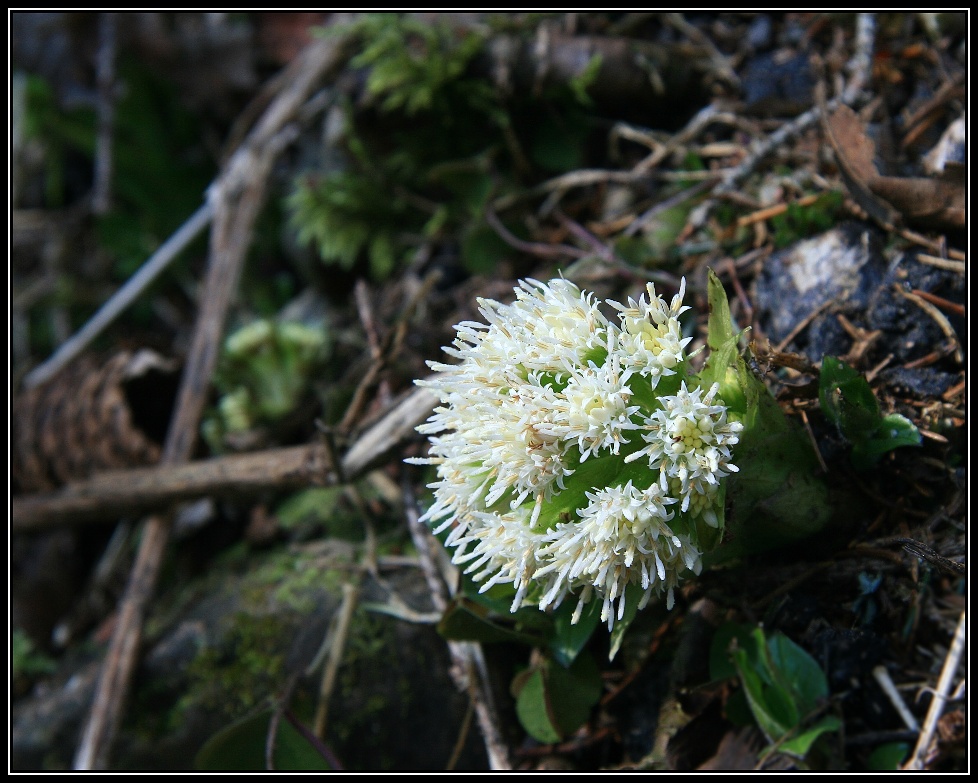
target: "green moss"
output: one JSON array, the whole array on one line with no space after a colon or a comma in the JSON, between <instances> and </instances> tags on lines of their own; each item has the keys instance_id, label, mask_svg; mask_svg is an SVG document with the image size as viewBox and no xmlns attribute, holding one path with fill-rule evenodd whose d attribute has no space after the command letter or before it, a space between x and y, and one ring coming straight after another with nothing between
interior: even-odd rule
<instances>
[{"instance_id":1,"label":"green moss","mask_svg":"<svg viewBox=\"0 0 978 783\"><path fill-rule=\"evenodd\" d=\"M339 594L347 574L345 570L337 571L335 567L352 561L352 548L348 558L338 551L329 557L314 557L306 553L300 554L287 550L267 556L262 563L248 578L246 584L242 587L247 605L257 608L275 606L277 610L306 614L314 610L316 604L315 595L317 586L330 593Z\"/></svg>"},{"instance_id":2,"label":"green moss","mask_svg":"<svg viewBox=\"0 0 978 783\"><path fill-rule=\"evenodd\" d=\"M287 624L282 618L272 615L256 616L240 611L232 619L230 625L219 646L203 649L191 665L188 672L190 682L186 694L178 703L173 713L178 714L182 708L192 704L222 711L230 717L238 717L253 708L269 694L274 693L281 683L284 665L285 640L289 638Z\"/></svg>"},{"instance_id":3,"label":"green moss","mask_svg":"<svg viewBox=\"0 0 978 783\"><path fill-rule=\"evenodd\" d=\"M395 738L377 735L377 726L389 726L410 720L412 686L405 660L412 653L398 643L393 623L385 618L361 609L355 615L338 681L337 692L334 696L334 703L344 705L342 712L337 711L331 721L330 732L342 743L368 748L377 757L372 765L381 768L390 767L393 762L389 747Z\"/></svg>"}]
</instances>

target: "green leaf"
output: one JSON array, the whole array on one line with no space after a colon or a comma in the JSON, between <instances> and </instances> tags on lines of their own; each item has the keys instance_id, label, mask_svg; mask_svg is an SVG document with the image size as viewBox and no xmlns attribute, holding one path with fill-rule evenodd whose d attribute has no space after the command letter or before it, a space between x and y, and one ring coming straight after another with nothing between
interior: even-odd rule
<instances>
[{"instance_id":1,"label":"green leaf","mask_svg":"<svg viewBox=\"0 0 978 783\"><path fill-rule=\"evenodd\" d=\"M752 713L758 725L770 741L775 741L785 735L791 727L780 722L770 709L766 692L765 683L758 670L751 666L747 652L737 648L733 653L733 660L739 674Z\"/></svg>"},{"instance_id":2,"label":"green leaf","mask_svg":"<svg viewBox=\"0 0 978 783\"><path fill-rule=\"evenodd\" d=\"M851 457L854 465L859 469L872 467L883 454L901 446L919 446L922 441L922 436L914 424L900 414L891 414L881 419L879 427L874 436L854 444Z\"/></svg>"},{"instance_id":3,"label":"green leaf","mask_svg":"<svg viewBox=\"0 0 978 783\"><path fill-rule=\"evenodd\" d=\"M576 99L584 106L592 106L593 102L587 91L588 89L596 80L600 71L603 59L601 53L595 53L580 74L574 77L570 80L569 85Z\"/></svg>"},{"instance_id":4,"label":"green leaf","mask_svg":"<svg viewBox=\"0 0 978 783\"><path fill-rule=\"evenodd\" d=\"M842 723L836 716L825 716L811 727L803 731L797 736L782 742L778 745L777 750L800 759L805 759L815 741L823 734L836 731L841 727Z\"/></svg>"},{"instance_id":5,"label":"green leaf","mask_svg":"<svg viewBox=\"0 0 978 783\"><path fill-rule=\"evenodd\" d=\"M879 405L866 379L843 361L831 356L824 356L822 362L819 392L820 403L823 411L847 439L856 442L869 437L878 429L880 422Z\"/></svg>"},{"instance_id":6,"label":"green leaf","mask_svg":"<svg viewBox=\"0 0 978 783\"><path fill-rule=\"evenodd\" d=\"M195 767L202 771L266 771L266 747L273 710L267 709L245 718L224 728L210 738L196 755ZM272 760L273 769L281 771L328 771L333 769L319 750L283 716L277 723Z\"/></svg>"},{"instance_id":7,"label":"green leaf","mask_svg":"<svg viewBox=\"0 0 978 783\"><path fill-rule=\"evenodd\" d=\"M534 608L522 609L513 615L508 612L508 606L501 612L496 612L484 605L463 595L457 595L446 610L437 627L438 632L444 639L463 641L475 641L483 643L508 642L517 642L536 646L544 641L545 635L539 625L529 625L520 621L529 618L549 625L549 618Z\"/></svg>"},{"instance_id":8,"label":"green leaf","mask_svg":"<svg viewBox=\"0 0 978 783\"><path fill-rule=\"evenodd\" d=\"M31 677L53 673L57 668L56 662L51 658L36 648L29 635L22 628L14 628L11 639L11 665L13 675Z\"/></svg>"},{"instance_id":9,"label":"green leaf","mask_svg":"<svg viewBox=\"0 0 978 783\"><path fill-rule=\"evenodd\" d=\"M535 669L523 680L516 701L517 716L525 730L533 737L542 743L554 743L560 741L562 736L551 713L546 684L546 678L543 669Z\"/></svg>"},{"instance_id":10,"label":"green leaf","mask_svg":"<svg viewBox=\"0 0 978 783\"><path fill-rule=\"evenodd\" d=\"M873 771L895 771L900 769L910 750L909 743L894 742L880 745L871 753L867 762L868 768Z\"/></svg>"},{"instance_id":11,"label":"green leaf","mask_svg":"<svg viewBox=\"0 0 978 783\"><path fill-rule=\"evenodd\" d=\"M711 649L711 675L729 675L730 669L722 660L722 651L731 650L730 657L743 686L743 692L754 719L772 744L771 751L776 749L803 759L821 734L839 729L841 723L835 716L826 716L811 725L805 725L806 717L816 712L829 694L825 674L809 654L782 633L775 633L766 639L762 628L750 630L745 626L728 623L717 631Z\"/></svg>"},{"instance_id":12,"label":"green leaf","mask_svg":"<svg viewBox=\"0 0 978 783\"><path fill-rule=\"evenodd\" d=\"M614 659L621 646L626 632L637 614L639 604L644 591L638 584L628 584L625 589L625 596L626 602L625 609L622 619L616 619L610 635L611 643L609 654L609 661Z\"/></svg>"},{"instance_id":13,"label":"green leaf","mask_svg":"<svg viewBox=\"0 0 978 783\"><path fill-rule=\"evenodd\" d=\"M705 553L704 566L790 543L822 529L831 515L827 488L817 473L818 463L808 438L787 420L779 405L762 382L752 374L737 348L725 292L717 277L710 272L708 295L710 302L708 342L713 352L700 375L701 385L721 383L720 396L728 406L731 415L739 418L745 427L733 452L733 462L740 470L726 479L726 491L731 507L726 521L731 534L715 551Z\"/></svg>"},{"instance_id":14,"label":"green leaf","mask_svg":"<svg viewBox=\"0 0 978 783\"><path fill-rule=\"evenodd\" d=\"M585 652L579 655L569 668L554 662L548 667L549 679L550 699L559 729L565 737L571 734L587 721L594 706L598 703L603 689L600 671L592 656Z\"/></svg>"},{"instance_id":15,"label":"green leaf","mask_svg":"<svg viewBox=\"0 0 978 783\"><path fill-rule=\"evenodd\" d=\"M907 419L899 414L881 415L878 403L867 380L843 361L827 355L822 361L819 389L820 405L826 417L836 425L840 432L853 446L851 456L854 467L861 470L871 468L884 453L899 447L921 445L920 431Z\"/></svg>"},{"instance_id":16,"label":"green leaf","mask_svg":"<svg viewBox=\"0 0 978 783\"><path fill-rule=\"evenodd\" d=\"M728 384L727 369L737 367L737 345L738 335L734 334L733 321L730 315L730 305L727 301L727 293L714 271L710 268L707 272L706 296L710 311L707 327L706 343L710 348L710 356L699 377L705 389L709 389L715 382L723 386ZM729 405L730 403L724 395L723 400Z\"/></svg>"},{"instance_id":17,"label":"green leaf","mask_svg":"<svg viewBox=\"0 0 978 783\"><path fill-rule=\"evenodd\" d=\"M816 709L822 701L828 697L828 686L826 678L818 663L803 649L782 633L775 633L768 640L767 644L772 668L779 673L779 682L789 690L795 698L800 712L805 715Z\"/></svg>"},{"instance_id":18,"label":"green leaf","mask_svg":"<svg viewBox=\"0 0 978 783\"><path fill-rule=\"evenodd\" d=\"M801 713L790 684L776 664L771 654L770 639L766 644L763 629L757 628L753 633L759 654L760 665L758 669L766 686L763 690L765 706L769 714L775 718L779 724L786 727L786 731L771 739L777 739L799 723Z\"/></svg>"},{"instance_id":19,"label":"green leaf","mask_svg":"<svg viewBox=\"0 0 978 783\"><path fill-rule=\"evenodd\" d=\"M545 743L557 743L579 728L588 718L591 710L600 698L602 688L599 670L593 659L587 655L581 655L570 668L565 668L548 659L544 659L514 678L511 688L516 698L517 715L525 730L538 741Z\"/></svg>"},{"instance_id":20,"label":"green leaf","mask_svg":"<svg viewBox=\"0 0 978 783\"><path fill-rule=\"evenodd\" d=\"M550 648L557 662L564 666L570 666L587 643L600 621L601 602L593 599L583 608L581 616L577 624L570 623L577 604L576 596L569 596L553 614L554 626L554 634L550 644Z\"/></svg>"}]
</instances>

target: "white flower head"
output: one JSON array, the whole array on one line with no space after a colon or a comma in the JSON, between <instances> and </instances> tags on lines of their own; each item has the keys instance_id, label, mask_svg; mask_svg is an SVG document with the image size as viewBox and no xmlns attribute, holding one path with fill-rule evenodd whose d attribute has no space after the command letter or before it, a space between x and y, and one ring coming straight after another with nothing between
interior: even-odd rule
<instances>
[{"instance_id":1,"label":"white flower head","mask_svg":"<svg viewBox=\"0 0 978 783\"><path fill-rule=\"evenodd\" d=\"M692 337L683 338L679 316L691 308L682 305L685 289L685 279L683 279L678 293L668 305L656 294L654 284L647 284L648 301L643 294L637 302L630 297L627 306L608 300L620 313L622 335L621 340L625 366L634 367L641 375L650 377L654 386L661 376L675 374L675 367L685 359L684 351Z\"/></svg>"},{"instance_id":2,"label":"white flower head","mask_svg":"<svg viewBox=\"0 0 978 783\"><path fill-rule=\"evenodd\" d=\"M700 553L686 536L676 535L668 524L675 514L667 506L678 501L665 495L657 483L639 491L630 481L625 484L585 493L590 504L577 512L582 520L561 523L545 535L541 558L546 564L536 572L538 578L552 573L549 587L539 602L541 608L557 605L568 591L582 588L582 595L596 593L603 601L601 619L611 626L616 618L621 619L625 609L625 588L630 584L638 584L645 590L639 606L644 608L652 594L671 593L684 569L699 572L701 566ZM583 604L581 600L574 614L579 617ZM612 607L617 600L617 613Z\"/></svg>"},{"instance_id":3,"label":"white flower head","mask_svg":"<svg viewBox=\"0 0 978 783\"><path fill-rule=\"evenodd\" d=\"M590 360L585 367L567 365L566 384L559 395L547 401L551 408L547 423L541 426L544 432L566 441L576 442L581 454L581 462L603 449L618 455L621 444L627 442L625 431L639 429L632 418L641 408L637 405L628 405L632 394L627 382L633 371L622 369L620 352L617 345L618 332L610 325L607 329L607 356L600 367Z\"/></svg>"},{"instance_id":4,"label":"white flower head","mask_svg":"<svg viewBox=\"0 0 978 783\"><path fill-rule=\"evenodd\" d=\"M485 590L499 583L514 585L513 611L529 601L546 610L558 606L569 593L579 600L571 622L577 622L587 601L601 600L602 618L610 626L625 613L625 588L634 584L643 591L639 606L662 594L671 608L674 588L687 571L699 573L702 555L689 522L698 519L719 526L719 480L737 468L729 461L743 425L727 420L725 405L716 399L719 387L689 390L684 379L676 396L652 396L660 378L682 372L687 343L679 326L685 283L668 305L649 284L648 295L624 304L606 302L619 311L620 325L609 322L592 296L564 279L520 282L513 304L478 300L485 323L459 323L452 346L444 348L458 363L428 362L437 375L418 383L435 391L441 403L419 431L430 437L429 456L409 461L435 466L434 501L422 518L443 533L457 563ZM591 486L586 476L614 476L640 457L648 460L648 479L636 483L634 467L625 483ZM578 500L568 509L557 497L572 487Z\"/></svg>"},{"instance_id":5,"label":"white flower head","mask_svg":"<svg viewBox=\"0 0 978 783\"><path fill-rule=\"evenodd\" d=\"M712 404L720 386L715 382L704 398L702 387L689 392L684 381L677 395L660 397L662 407L646 418L644 438L648 445L640 451L629 455L626 461L632 461L644 455L648 457L650 468L659 468L661 484L664 490L677 487L682 501L681 511L688 511L692 495L712 493L721 478L739 469L731 463L731 447L739 442L739 434L744 427L740 422L728 421L726 405Z\"/></svg>"}]
</instances>

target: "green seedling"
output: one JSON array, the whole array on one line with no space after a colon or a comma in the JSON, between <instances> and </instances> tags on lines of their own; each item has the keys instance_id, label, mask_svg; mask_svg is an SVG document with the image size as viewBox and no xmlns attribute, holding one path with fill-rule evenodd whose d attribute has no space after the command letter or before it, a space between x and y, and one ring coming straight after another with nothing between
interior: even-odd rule
<instances>
[{"instance_id":1,"label":"green seedling","mask_svg":"<svg viewBox=\"0 0 978 783\"><path fill-rule=\"evenodd\" d=\"M731 623L718 630L711 649L711 676L715 681L738 676L750 713L770 744L762 753L762 757L779 751L800 760L806 759L820 736L840 729L842 723L837 716L823 714L829 694L826 677L817 663L808 653L779 631L766 636L762 628L753 628ZM728 715L735 717L738 704L728 704Z\"/></svg>"},{"instance_id":2,"label":"green seedling","mask_svg":"<svg viewBox=\"0 0 978 783\"><path fill-rule=\"evenodd\" d=\"M819 390L819 396L821 407L826 416L838 429L840 433L852 446L851 459L854 467L860 470L872 468L883 454L899 447L921 445L921 435L916 426L905 417L899 414L882 415L878 402L868 382L864 377L841 360L830 356L824 356L822 363Z\"/></svg>"}]
</instances>

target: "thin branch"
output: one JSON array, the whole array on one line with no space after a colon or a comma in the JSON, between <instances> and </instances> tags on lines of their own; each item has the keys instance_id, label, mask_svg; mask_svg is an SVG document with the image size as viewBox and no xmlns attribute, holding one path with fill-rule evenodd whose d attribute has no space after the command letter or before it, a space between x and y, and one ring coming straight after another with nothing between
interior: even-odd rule
<instances>
[{"instance_id":1,"label":"thin branch","mask_svg":"<svg viewBox=\"0 0 978 783\"><path fill-rule=\"evenodd\" d=\"M335 687L336 679L347 643L353 615L357 607L360 590L357 576L357 583L343 583L343 595L341 607L334 619L336 623L335 632L331 634L329 657L324 668L320 684L319 697L313 725L313 732L319 739L324 739L327 725L329 700Z\"/></svg>"},{"instance_id":2,"label":"thin branch","mask_svg":"<svg viewBox=\"0 0 978 783\"><path fill-rule=\"evenodd\" d=\"M203 230L210 222L214 212L211 203L206 203L195 212L92 317L79 331L64 342L50 358L27 374L24 379L24 388L35 387L48 380L75 358L123 312L128 308L167 267Z\"/></svg>"},{"instance_id":3,"label":"thin branch","mask_svg":"<svg viewBox=\"0 0 978 783\"><path fill-rule=\"evenodd\" d=\"M734 88L740 88L740 80L731 65L728 58L721 53L711 39L695 26L687 21L680 13L672 12L663 15L664 20L705 50L717 73Z\"/></svg>"},{"instance_id":4,"label":"thin branch","mask_svg":"<svg viewBox=\"0 0 978 783\"><path fill-rule=\"evenodd\" d=\"M491 695L488 672L481 647L478 643L447 641L452 664L450 674L457 687L469 694L485 744L490 768L494 770L512 770L508 748L504 741ZM432 546L437 544L428 530L420 520L416 502L410 484L405 480L403 487L405 510L409 530L419 555L419 560L431 593L433 604L443 613L448 606L448 590L441 578L435 563Z\"/></svg>"},{"instance_id":5,"label":"thin branch","mask_svg":"<svg viewBox=\"0 0 978 783\"><path fill-rule=\"evenodd\" d=\"M822 115L820 107L816 106L784 125L765 139L754 144L750 154L737 166L727 172L723 180L713 191L713 196L718 197L734 191L746 177L754 171L760 162L790 139L815 124ZM827 102L826 109L831 111L841 104L849 105L858 101L870 78L875 37L875 16L871 13L859 13L856 20L855 53L849 64L851 75L847 85L840 96Z\"/></svg>"},{"instance_id":6,"label":"thin branch","mask_svg":"<svg viewBox=\"0 0 978 783\"><path fill-rule=\"evenodd\" d=\"M413 391L370 427L363 432L344 455L337 467L324 443L263 451L174 465L164 465L120 471L107 471L85 481L74 482L56 492L15 498L12 503L11 530L20 533L35 533L54 528L100 521L107 522L126 514L145 512L202 497L248 497L272 490L284 490L356 480L407 439L415 435L414 428L429 415L438 399L426 389L419 388Z\"/></svg>"},{"instance_id":7,"label":"thin branch","mask_svg":"<svg viewBox=\"0 0 978 783\"><path fill-rule=\"evenodd\" d=\"M878 665L871 670L874 677L909 730L919 732L920 728L915 718L908 708L892 680L886 667L882 665Z\"/></svg>"},{"instance_id":8,"label":"thin branch","mask_svg":"<svg viewBox=\"0 0 978 783\"><path fill-rule=\"evenodd\" d=\"M485 213L486 222L496 231L500 238L516 250L540 257L549 257L570 256L574 258L582 258L593 254L589 251L584 251L573 246L523 241L512 234L503 224L493 210L487 209Z\"/></svg>"},{"instance_id":9,"label":"thin branch","mask_svg":"<svg viewBox=\"0 0 978 783\"><path fill-rule=\"evenodd\" d=\"M211 376L217 358L226 312L237 283L250 240L251 231L262 202L272 163L286 143L295 137L295 128L287 127L322 75L340 63L344 47L335 39L320 41L308 46L293 65L303 70L295 74L269 108L243 146L234 155L207 196L214 210L211 237L211 254L194 336L161 458L163 465L185 462L192 451ZM135 563L120 606L113 636L100 675L93 704L74 761L75 769L105 769L118 730L141 642L143 618L158 577L171 527L170 516L153 516L146 523Z\"/></svg>"},{"instance_id":10,"label":"thin branch","mask_svg":"<svg viewBox=\"0 0 978 783\"><path fill-rule=\"evenodd\" d=\"M964 356L957 333L945 315L934 305L915 293L907 292L898 284L894 284L893 288L899 294L916 305L932 318L947 338L953 343L955 360L960 364L964 364Z\"/></svg>"},{"instance_id":11,"label":"thin branch","mask_svg":"<svg viewBox=\"0 0 978 783\"><path fill-rule=\"evenodd\" d=\"M930 746L940 718L949 695L952 683L965 647L966 637L966 612L962 611L954 635L951 646L948 652L927 714L917 744L911 757L903 766L903 770L922 770L926 763L926 755Z\"/></svg>"}]
</instances>

